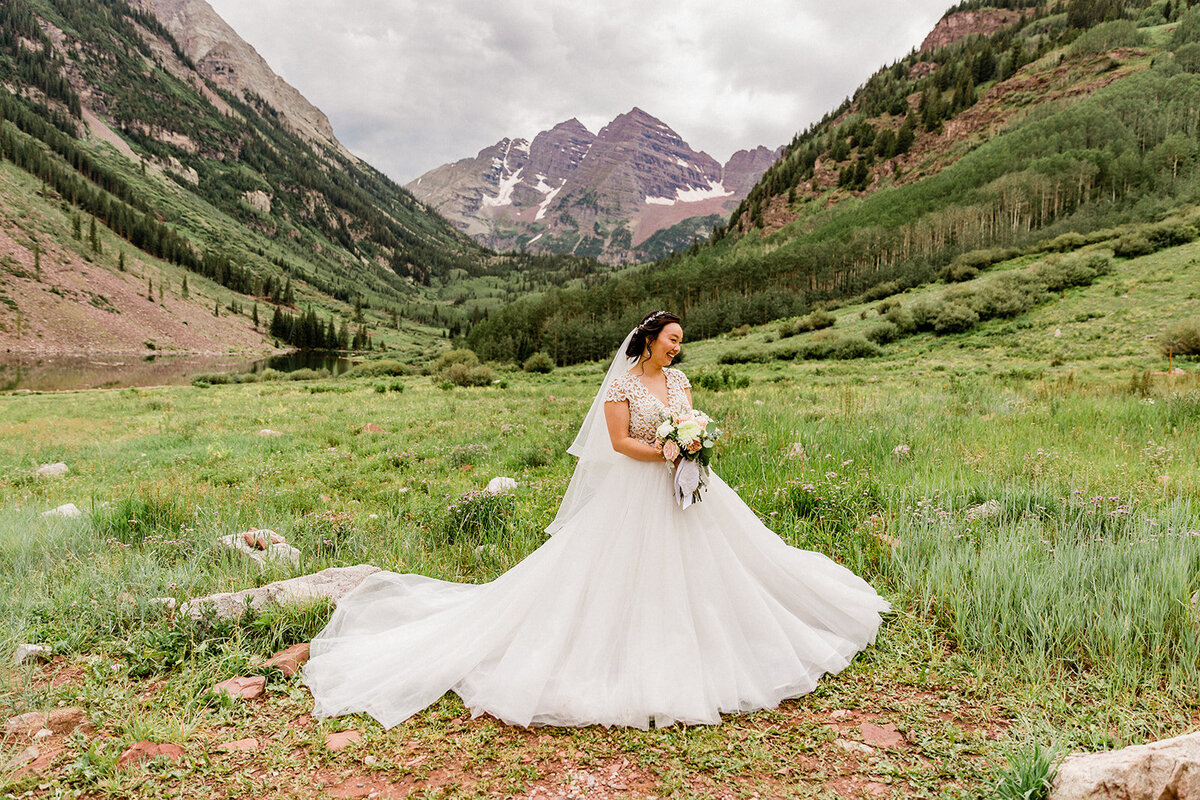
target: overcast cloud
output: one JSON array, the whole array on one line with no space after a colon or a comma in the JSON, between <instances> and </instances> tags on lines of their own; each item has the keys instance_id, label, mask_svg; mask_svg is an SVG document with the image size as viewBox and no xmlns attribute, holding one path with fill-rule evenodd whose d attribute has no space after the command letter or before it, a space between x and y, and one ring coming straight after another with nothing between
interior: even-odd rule
<instances>
[{"instance_id":1,"label":"overcast cloud","mask_svg":"<svg viewBox=\"0 0 1200 800\"><path fill-rule=\"evenodd\" d=\"M736 150L761 145L778 147L840 102L877 69L914 49L954 0L756 0L746 3L723 0L659 3L648 0L522 0L209 0L218 13L269 62L272 68L329 116L336 135L349 149L403 184L437 165L472 155L506 136L528 137L574 116L595 133L615 116L637 106L673 127L691 146L723 162Z\"/></svg>"}]
</instances>

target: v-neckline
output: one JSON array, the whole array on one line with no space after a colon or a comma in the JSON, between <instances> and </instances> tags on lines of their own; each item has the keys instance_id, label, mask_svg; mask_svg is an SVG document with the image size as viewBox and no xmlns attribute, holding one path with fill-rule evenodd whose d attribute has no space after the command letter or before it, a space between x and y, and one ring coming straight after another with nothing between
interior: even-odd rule
<instances>
[{"instance_id":1,"label":"v-neckline","mask_svg":"<svg viewBox=\"0 0 1200 800\"><path fill-rule=\"evenodd\" d=\"M664 409L668 409L670 404L670 387L669 382L666 382L666 375L664 371L664 380L666 384L667 392L667 401L665 402L652 392L650 388L637 376L627 373L631 379L635 381L648 394Z\"/></svg>"}]
</instances>

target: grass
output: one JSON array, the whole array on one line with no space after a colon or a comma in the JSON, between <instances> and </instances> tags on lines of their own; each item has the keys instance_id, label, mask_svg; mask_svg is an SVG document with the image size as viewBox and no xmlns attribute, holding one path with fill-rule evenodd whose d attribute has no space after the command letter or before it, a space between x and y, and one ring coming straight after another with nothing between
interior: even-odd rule
<instances>
[{"instance_id":1,"label":"grass","mask_svg":"<svg viewBox=\"0 0 1200 800\"><path fill-rule=\"evenodd\" d=\"M378 392L378 377L0 396L0 609L10 624L0 633L0 655L23 640L54 645L53 662L0 671L0 700L10 714L62 705L82 705L97 728L96 735L67 737L47 771L13 778L4 789L17 795L168 796L336 795L363 789L431 797L505 796L591 785L597 796L977 797L1016 796L1048 773L1046 750L1104 749L1184 733L1200 726L1198 622L1190 601L1200 584L1200 384L1193 361L1184 376L1153 376L1160 359L1149 336L1198 305L1182 278L1199 251L1191 245L1120 263L1111 275L1019 318L951 337L913 336L873 360L715 366L731 339L690 344L683 367L690 374L720 371L722 390L694 388L695 403L719 419L726 432L715 468L769 526L793 545L825 552L871 581L895 606L874 646L808 696L710 728L522 730L471 717L452 694L390 732L364 717L313 721L306 689L262 664L274 650L310 638L329 615L329 604L267 612L239 624L179 622L149 599L233 590L330 566L363 562L460 581L490 581L540 544L574 466L565 450L601 376L600 365L506 375L506 386L444 390L427 377L395 377L404 391ZM253 527L273 528L302 550L303 562L260 573L218 551L215 537ZM116 755L142 738L183 744L184 760L117 770ZM247 703L218 702L206 690L218 680L241 674L268 674L267 698ZM861 738L864 723L894 724L906 743L863 757L837 743ZM503 504L480 506L474 494L496 475L513 476L520 486ZM339 754L323 747L324 734L353 727L364 740ZM62 480L31 478L36 465L62 460L72 469ZM39 513L69 501L85 510L80 520L43 519ZM251 736L260 742L254 753L219 753L218 744ZM858 325L867 306L838 309L838 327ZM737 338L769 345L775 324ZM8 740L5 759L27 745Z\"/></svg>"}]
</instances>

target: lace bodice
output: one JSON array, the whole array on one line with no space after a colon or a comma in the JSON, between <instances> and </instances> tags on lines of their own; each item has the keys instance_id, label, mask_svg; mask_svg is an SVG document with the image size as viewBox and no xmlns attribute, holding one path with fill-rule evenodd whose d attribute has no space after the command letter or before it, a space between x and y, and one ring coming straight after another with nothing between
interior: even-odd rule
<instances>
[{"instance_id":1,"label":"lace bodice","mask_svg":"<svg viewBox=\"0 0 1200 800\"><path fill-rule=\"evenodd\" d=\"M606 402L628 402L630 411L629 432L631 437L652 444L656 441L655 431L664 407L660 399L654 395L638 377L627 373L616 378L609 387L605 397ZM685 389L690 387L690 383L682 371L668 367L663 370L666 377L669 410L679 411L690 407Z\"/></svg>"}]
</instances>

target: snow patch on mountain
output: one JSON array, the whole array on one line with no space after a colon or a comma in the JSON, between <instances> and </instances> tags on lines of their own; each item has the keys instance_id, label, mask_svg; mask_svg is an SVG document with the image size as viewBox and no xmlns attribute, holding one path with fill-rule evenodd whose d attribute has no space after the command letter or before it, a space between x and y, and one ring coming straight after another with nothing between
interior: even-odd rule
<instances>
[{"instance_id":1,"label":"snow patch on mountain","mask_svg":"<svg viewBox=\"0 0 1200 800\"><path fill-rule=\"evenodd\" d=\"M690 203L717 198L728 197L734 193L730 190L726 190L721 182L717 182L710 179L707 187L701 187L677 188L675 198L646 196L644 200L645 204L660 205L674 205L678 203Z\"/></svg>"},{"instance_id":2,"label":"snow patch on mountain","mask_svg":"<svg viewBox=\"0 0 1200 800\"><path fill-rule=\"evenodd\" d=\"M541 220L544 216L549 205L565 184L567 179L563 178L561 184L556 188L548 190L545 197L538 207L538 210L535 216L535 221Z\"/></svg>"},{"instance_id":3,"label":"snow patch on mountain","mask_svg":"<svg viewBox=\"0 0 1200 800\"><path fill-rule=\"evenodd\" d=\"M498 207L512 204L512 194L515 187L520 181L520 177L523 167L507 177L500 180L498 188L498 193L496 197L484 196L481 201L484 206Z\"/></svg>"}]
</instances>

